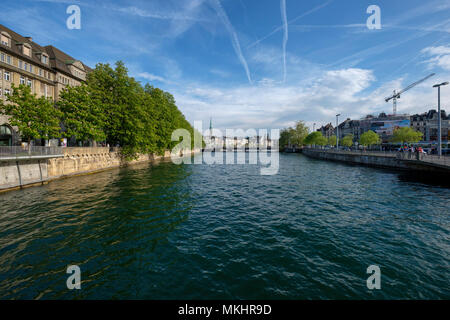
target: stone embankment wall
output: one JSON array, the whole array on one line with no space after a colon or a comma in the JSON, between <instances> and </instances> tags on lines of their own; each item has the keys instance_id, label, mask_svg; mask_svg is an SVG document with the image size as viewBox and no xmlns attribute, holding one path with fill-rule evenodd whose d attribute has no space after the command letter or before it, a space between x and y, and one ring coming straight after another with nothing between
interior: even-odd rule
<instances>
[{"instance_id":1,"label":"stone embankment wall","mask_svg":"<svg viewBox=\"0 0 450 320\"><path fill-rule=\"evenodd\" d=\"M108 148L97 147L99 148L68 148L64 150L64 158L58 158L50 159L47 161L48 169L48 178L53 179L73 175L88 173L137 163L149 161L170 157L170 152L167 150L164 156L148 155L140 155L137 160L127 161L122 158L119 151L112 151Z\"/></svg>"},{"instance_id":2,"label":"stone embankment wall","mask_svg":"<svg viewBox=\"0 0 450 320\"><path fill-rule=\"evenodd\" d=\"M421 172L438 173L449 175L450 173L449 167L437 165L427 162L411 159L401 159L397 157L395 153L387 154L382 154L358 152L341 152L325 150L313 149L304 148L302 153L307 156L318 159L336 161L365 165L369 166L390 168L404 170Z\"/></svg>"},{"instance_id":3,"label":"stone embankment wall","mask_svg":"<svg viewBox=\"0 0 450 320\"><path fill-rule=\"evenodd\" d=\"M64 148L64 153L63 157L47 159L18 160L0 161L0 191L4 191L29 186L41 184L54 180L66 177L97 172L118 167L167 158L171 156L170 151L166 151L163 156L150 154L140 155L137 159L129 161L121 157L119 150L111 150L108 148L97 147L99 148ZM196 151L185 150L182 154L187 155Z\"/></svg>"},{"instance_id":4,"label":"stone embankment wall","mask_svg":"<svg viewBox=\"0 0 450 320\"><path fill-rule=\"evenodd\" d=\"M34 160L6 161L0 161L0 191L27 185L35 184L47 180L48 176L47 165L47 160Z\"/></svg>"}]
</instances>

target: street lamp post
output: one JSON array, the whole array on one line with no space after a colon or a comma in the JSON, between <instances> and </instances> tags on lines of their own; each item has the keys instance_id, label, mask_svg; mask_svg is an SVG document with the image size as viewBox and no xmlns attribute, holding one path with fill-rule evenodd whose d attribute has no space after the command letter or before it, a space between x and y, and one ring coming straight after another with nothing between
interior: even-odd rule
<instances>
[{"instance_id":1,"label":"street lamp post","mask_svg":"<svg viewBox=\"0 0 450 320\"><path fill-rule=\"evenodd\" d=\"M447 85L450 83L448 82L442 82L444 83L434 85L433 87L436 88L437 86L438 90L438 156L441 157L442 155L442 142L441 123L441 117L440 98L440 87L443 86Z\"/></svg>"},{"instance_id":2,"label":"street lamp post","mask_svg":"<svg viewBox=\"0 0 450 320\"><path fill-rule=\"evenodd\" d=\"M339 147L339 132L338 121L338 117L342 114L337 114L336 117L336 147L337 151Z\"/></svg>"}]
</instances>

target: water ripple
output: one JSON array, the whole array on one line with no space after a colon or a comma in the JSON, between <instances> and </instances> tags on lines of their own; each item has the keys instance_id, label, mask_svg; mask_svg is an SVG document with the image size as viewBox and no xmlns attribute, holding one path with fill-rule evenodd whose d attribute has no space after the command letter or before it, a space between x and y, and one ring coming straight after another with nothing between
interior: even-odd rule
<instances>
[{"instance_id":1,"label":"water ripple","mask_svg":"<svg viewBox=\"0 0 450 320\"><path fill-rule=\"evenodd\" d=\"M7 193L0 196L0 298L7 299L250 299L450 299L450 253L448 189L414 180L389 171L314 160L298 155L281 155L279 175L261 176L256 165L215 165L177 166L167 162L140 165L54 182L46 186ZM82 290L72 292L66 288L66 267L72 264L80 265L82 272ZM372 264L380 265L382 272L382 290L371 292L366 287L366 268Z\"/></svg>"}]
</instances>

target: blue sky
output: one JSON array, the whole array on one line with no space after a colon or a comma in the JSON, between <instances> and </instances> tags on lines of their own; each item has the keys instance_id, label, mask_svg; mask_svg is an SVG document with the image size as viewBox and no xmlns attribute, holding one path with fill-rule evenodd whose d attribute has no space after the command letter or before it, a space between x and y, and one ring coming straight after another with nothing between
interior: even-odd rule
<instances>
[{"instance_id":1,"label":"blue sky","mask_svg":"<svg viewBox=\"0 0 450 320\"><path fill-rule=\"evenodd\" d=\"M369 0L141 0L137 1L75 0L3 0L0 22L24 36L30 36L41 45L52 44L92 67L98 62L112 63L122 59L129 68L130 74L143 83L148 82L174 94L180 108L190 121L203 120L206 127L211 116L216 128L282 128L293 124L295 120L304 120L309 126L335 122L335 113L341 113L343 118L358 118L370 113L392 112L392 105L384 102L385 96L433 72L437 75L403 95L399 103L399 112L423 112L436 107L436 91L430 87L439 81L450 80L450 0L444 0ZM69 30L66 26L66 7L75 3L81 8L81 30ZM381 10L381 30L368 30L366 9L371 5L378 5ZM442 102L445 108L450 98L450 87L442 89Z\"/></svg>"}]
</instances>

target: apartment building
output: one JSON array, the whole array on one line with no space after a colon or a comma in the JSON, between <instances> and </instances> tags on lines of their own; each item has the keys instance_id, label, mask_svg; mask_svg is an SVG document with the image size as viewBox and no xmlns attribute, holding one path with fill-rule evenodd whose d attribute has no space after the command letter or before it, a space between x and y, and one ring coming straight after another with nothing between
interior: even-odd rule
<instances>
[{"instance_id":1,"label":"apartment building","mask_svg":"<svg viewBox=\"0 0 450 320\"><path fill-rule=\"evenodd\" d=\"M322 135L328 139L329 138L335 134L335 130L332 124L330 123L327 124L327 125L320 127L322 128L317 129L317 131L322 133Z\"/></svg>"},{"instance_id":2,"label":"apartment building","mask_svg":"<svg viewBox=\"0 0 450 320\"><path fill-rule=\"evenodd\" d=\"M343 139L345 136L349 135L353 135L355 141L359 140L360 135L362 132L361 133L361 128L360 121L358 120L352 120L348 118L338 126L338 131L339 139ZM334 128L334 134L336 134L336 128Z\"/></svg>"},{"instance_id":3,"label":"apartment building","mask_svg":"<svg viewBox=\"0 0 450 320\"><path fill-rule=\"evenodd\" d=\"M428 142L436 142L438 139L438 112L435 110L429 110L428 112L411 116L411 127L414 129L423 133L423 141ZM446 142L450 141L450 115L446 114L445 110L441 110L441 127L442 141Z\"/></svg>"},{"instance_id":4,"label":"apartment building","mask_svg":"<svg viewBox=\"0 0 450 320\"><path fill-rule=\"evenodd\" d=\"M39 97L44 96L51 99L56 102L62 89L66 86L75 86L79 85L86 80L86 76L90 69L80 61L75 59L62 51L52 46L47 46L43 47L33 41L32 37L25 37L0 24L0 99L6 101L6 95L11 93L13 83L17 87L22 84L30 87L32 92ZM8 117L0 115L0 146L5 145L15 145L21 140L16 128L11 127L8 123Z\"/></svg>"},{"instance_id":5,"label":"apartment building","mask_svg":"<svg viewBox=\"0 0 450 320\"><path fill-rule=\"evenodd\" d=\"M50 64L53 70L54 74L54 87L55 101L59 100L59 96L62 89L67 86L77 86L86 80L87 73L88 73L92 70L80 61L77 60L60 50L52 46L46 46L45 48L48 55L50 59Z\"/></svg>"}]
</instances>

